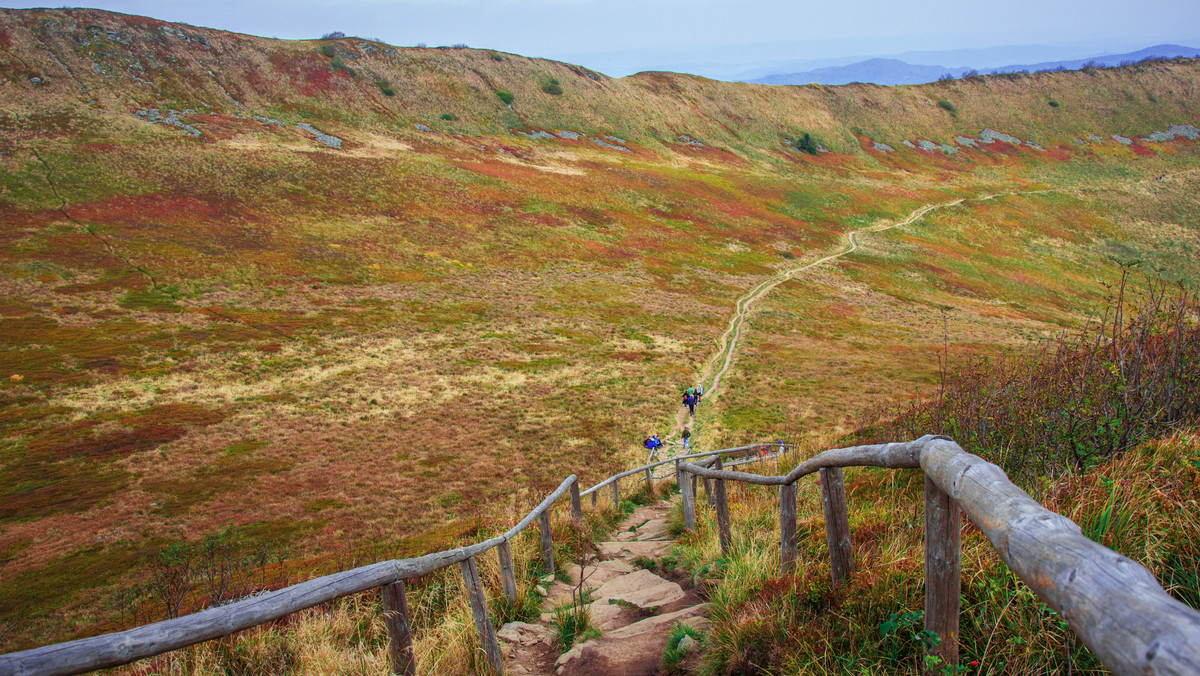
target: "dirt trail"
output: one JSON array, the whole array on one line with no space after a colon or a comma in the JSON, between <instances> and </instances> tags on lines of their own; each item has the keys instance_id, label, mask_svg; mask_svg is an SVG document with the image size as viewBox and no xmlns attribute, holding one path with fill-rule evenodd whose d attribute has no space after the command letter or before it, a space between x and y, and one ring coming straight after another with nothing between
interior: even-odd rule
<instances>
[{"instance_id":1,"label":"dirt trail","mask_svg":"<svg viewBox=\"0 0 1200 676\"><path fill-rule=\"evenodd\" d=\"M925 205L915 210L902 220L895 222L887 222L849 232L845 236L845 242L840 250L820 258L783 271L755 287L737 301L734 314L730 319L726 329L716 341L717 350L707 362L699 377L701 383L712 381L706 388L704 398L710 401L719 394L721 380L731 366L746 322L754 304L779 285L793 278L798 274L851 253L858 249L857 236L862 233L882 231L911 224L933 210L960 204L968 198L961 198L953 201ZM677 414L675 424L669 436L678 437L688 421L688 411L682 407Z\"/></svg>"},{"instance_id":2,"label":"dirt trail","mask_svg":"<svg viewBox=\"0 0 1200 676\"><path fill-rule=\"evenodd\" d=\"M946 202L927 204L915 210L901 221L881 223L847 233L841 249L818 259L784 270L755 287L737 301L734 313L725 330L716 341L717 349L705 365L699 377L699 382L707 383L704 398L710 401L719 395L721 380L732 365L738 344L753 305L776 287L803 272L851 253L858 249L858 234L879 232L912 224L932 211L961 204L967 201L986 201L1001 197L1108 190L1118 187L1125 187L1154 182L1162 182L1178 176L1200 172L1200 169L1189 169L1117 185L1052 188L1021 191L1010 191L966 197ZM689 415L686 408L681 407L676 414L675 423L667 438L676 439L687 424ZM671 450L682 450L681 445L673 445Z\"/></svg>"},{"instance_id":3,"label":"dirt trail","mask_svg":"<svg viewBox=\"0 0 1200 676\"><path fill-rule=\"evenodd\" d=\"M555 581L547 587L541 620L537 624L509 623L499 630L506 673L522 675L597 676L604 674L645 675L657 674L667 638L672 626L679 621L702 629L707 623L702 611L707 607L696 594L676 583L638 565L665 555L674 541L667 532L668 503L660 502L639 508L619 525L613 541L597 543L597 556L581 569L576 563L567 567L573 585ZM582 574L584 588L592 588L589 610L592 620L603 632L602 637L578 644L562 655L558 655L549 627L554 607L570 601L574 585L579 583Z\"/></svg>"}]
</instances>

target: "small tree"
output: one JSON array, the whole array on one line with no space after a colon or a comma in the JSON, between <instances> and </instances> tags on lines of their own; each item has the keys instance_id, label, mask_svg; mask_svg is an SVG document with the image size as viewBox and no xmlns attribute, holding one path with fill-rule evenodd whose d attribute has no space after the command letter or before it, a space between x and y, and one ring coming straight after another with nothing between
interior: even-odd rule
<instances>
[{"instance_id":1,"label":"small tree","mask_svg":"<svg viewBox=\"0 0 1200 676\"><path fill-rule=\"evenodd\" d=\"M339 31L333 31L322 35L321 40L331 40L342 39L346 37L346 33Z\"/></svg>"},{"instance_id":2,"label":"small tree","mask_svg":"<svg viewBox=\"0 0 1200 676\"><path fill-rule=\"evenodd\" d=\"M506 105L512 105L514 98L513 94L505 90L497 90L496 93L497 97Z\"/></svg>"}]
</instances>

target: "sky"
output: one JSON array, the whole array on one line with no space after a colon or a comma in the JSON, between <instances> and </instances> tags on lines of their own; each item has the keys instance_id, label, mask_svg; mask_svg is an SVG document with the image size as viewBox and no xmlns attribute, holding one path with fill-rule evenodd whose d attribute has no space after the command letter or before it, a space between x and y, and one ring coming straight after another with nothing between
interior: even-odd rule
<instances>
[{"instance_id":1,"label":"sky","mask_svg":"<svg viewBox=\"0 0 1200 676\"><path fill-rule=\"evenodd\" d=\"M899 55L914 51L969 50L957 58L976 58L978 63L939 63L935 65L981 67L1124 52L1164 42L1200 47L1200 0L1007 0L1003 3L966 0L586 0L341 0L337 3L308 0L98 0L91 7L267 37L310 39L334 31L400 45L465 45L573 62L616 76L647 70L674 70L725 78L787 62L794 66L834 65L863 57ZM1021 52L974 52L970 50L1017 45L1050 57L1010 60ZM35 5L0 0L0 7L30 7ZM984 63L985 58L999 59L1001 63Z\"/></svg>"}]
</instances>

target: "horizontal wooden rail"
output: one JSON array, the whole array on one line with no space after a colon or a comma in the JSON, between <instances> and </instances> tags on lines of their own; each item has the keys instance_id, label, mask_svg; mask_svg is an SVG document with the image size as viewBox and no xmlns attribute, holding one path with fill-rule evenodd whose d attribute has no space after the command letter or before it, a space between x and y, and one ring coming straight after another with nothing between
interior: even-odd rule
<instances>
[{"instance_id":1,"label":"horizontal wooden rail","mask_svg":"<svg viewBox=\"0 0 1200 676\"><path fill-rule=\"evenodd\" d=\"M707 457L711 457L718 454L723 455L764 447L777 448L779 444L771 443L762 443L746 446L698 453L674 457L646 464L611 476L580 493L581 497L589 495L616 481L649 470L668 464L672 464L681 460ZM753 461L759 459L749 459Z\"/></svg>"},{"instance_id":2,"label":"horizontal wooden rail","mask_svg":"<svg viewBox=\"0 0 1200 676\"><path fill-rule=\"evenodd\" d=\"M504 534L476 544L408 559L391 560L317 578L279 590L256 595L237 602L123 631L8 654L0 655L0 676L53 675L73 674L121 665L251 628L304 609L348 595L391 584L398 581L422 576L477 556L511 539L538 518L578 480L572 474L520 522Z\"/></svg>"},{"instance_id":3,"label":"horizontal wooden rail","mask_svg":"<svg viewBox=\"0 0 1200 676\"><path fill-rule=\"evenodd\" d=\"M390 587L404 580L423 576L455 564L462 564L470 588L475 558L498 546L506 595L515 596L515 580L510 580L512 563L507 543L550 509L568 490L572 490L572 517L580 519L579 496L591 494L628 476L683 459L708 458L777 444L758 444L749 446L686 455L657 462L614 475L582 493L576 493L579 479L572 474L519 522L504 534L479 543L413 558L381 562L325 576L192 614L112 633L0 655L0 676L52 676L74 674L117 666L249 629L307 608L378 587L396 597L385 603L394 616L390 619L402 641L408 641L406 612L398 609L403 607L403 587ZM552 550L548 549L548 528L542 522L543 554L547 562L552 561ZM394 662L406 646L392 645ZM487 644L486 632L481 631L483 643ZM480 609L476 608L476 621L480 621ZM489 650L489 661L498 656Z\"/></svg>"},{"instance_id":4,"label":"horizontal wooden rail","mask_svg":"<svg viewBox=\"0 0 1200 676\"><path fill-rule=\"evenodd\" d=\"M862 446L829 450L799 464L784 476L767 476L704 467L697 463L679 463L681 472L706 478L774 486L792 486L799 478L826 468L870 466L898 469L922 469L926 476L926 505L934 505L932 525L927 512L927 556L936 555L938 560L927 563L927 571L936 571L938 589L955 591L927 595L926 621L953 640L957 639L958 586L957 517L959 507L978 526L1008 566L1048 605L1056 610L1109 670L1120 676L1148 674L1200 675L1200 612L1169 596L1145 567L1085 537L1078 525L1062 515L1049 511L1008 480L1001 468L965 451L948 437L926 436L910 442ZM952 664L958 651L955 645L936 650ZM782 523L784 558L788 551L788 523ZM929 535L931 527L947 539L931 543ZM780 514L789 512L785 499Z\"/></svg>"}]
</instances>

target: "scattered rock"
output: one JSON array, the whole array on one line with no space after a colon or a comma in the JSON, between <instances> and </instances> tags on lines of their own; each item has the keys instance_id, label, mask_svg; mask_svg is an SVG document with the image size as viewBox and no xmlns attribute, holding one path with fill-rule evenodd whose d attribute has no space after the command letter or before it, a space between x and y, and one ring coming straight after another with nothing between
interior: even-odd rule
<instances>
[{"instance_id":1,"label":"scattered rock","mask_svg":"<svg viewBox=\"0 0 1200 676\"><path fill-rule=\"evenodd\" d=\"M414 128L418 129L419 131L428 132L433 132L433 129L427 125L417 122L419 123L413 123Z\"/></svg>"},{"instance_id":2,"label":"scattered rock","mask_svg":"<svg viewBox=\"0 0 1200 676\"><path fill-rule=\"evenodd\" d=\"M631 152L630 149L622 146L612 144L602 140L595 138L590 138L591 141L599 146L624 152Z\"/></svg>"},{"instance_id":3,"label":"scattered rock","mask_svg":"<svg viewBox=\"0 0 1200 676\"><path fill-rule=\"evenodd\" d=\"M1130 145L1133 141L1129 138L1116 134L1112 134L1111 138L1117 142L1123 145Z\"/></svg>"},{"instance_id":4,"label":"scattered rock","mask_svg":"<svg viewBox=\"0 0 1200 676\"><path fill-rule=\"evenodd\" d=\"M544 587L538 584L535 588L535 592L540 596L544 597L548 596L548 590Z\"/></svg>"},{"instance_id":5,"label":"scattered rock","mask_svg":"<svg viewBox=\"0 0 1200 676\"><path fill-rule=\"evenodd\" d=\"M570 140L578 140L582 134L569 130L561 130L557 132L559 138Z\"/></svg>"},{"instance_id":6,"label":"scattered rock","mask_svg":"<svg viewBox=\"0 0 1200 676\"><path fill-rule=\"evenodd\" d=\"M1025 146L1041 151L1045 151L1044 147L1034 142L1030 141L1025 141Z\"/></svg>"},{"instance_id":7,"label":"scattered rock","mask_svg":"<svg viewBox=\"0 0 1200 676\"><path fill-rule=\"evenodd\" d=\"M987 145L998 141L1018 145L1023 144L1019 138L988 128L983 130L980 134L980 140Z\"/></svg>"},{"instance_id":8,"label":"scattered rock","mask_svg":"<svg viewBox=\"0 0 1200 676\"><path fill-rule=\"evenodd\" d=\"M1191 124L1179 125L1172 124L1166 132L1160 131L1155 131L1146 137L1146 140L1156 142L1165 142L1173 140L1178 136L1191 140L1197 140L1200 136L1200 130Z\"/></svg>"},{"instance_id":9,"label":"scattered rock","mask_svg":"<svg viewBox=\"0 0 1200 676\"><path fill-rule=\"evenodd\" d=\"M1102 138L1093 133L1089 133L1087 136L1088 140L1095 142L1102 142L1103 140Z\"/></svg>"},{"instance_id":10,"label":"scattered rock","mask_svg":"<svg viewBox=\"0 0 1200 676\"><path fill-rule=\"evenodd\" d=\"M284 126L282 121L274 118L270 118L263 116L259 115L255 115L253 119L263 124L268 126L272 125L281 127Z\"/></svg>"},{"instance_id":11,"label":"scattered rock","mask_svg":"<svg viewBox=\"0 0 1200 676\"><path fill-rule=\"evenodd\" d=\"M604 138L615 143L625 144L628 142L624 139L616 136L605 134Z\"/></svg>"},{"instance_id":12,"label":"scattered rock","mask_svg":"<svg viewBox=\"0 0 1200 676\"><path fill-rule=\"evenodd\" d=\"M688 653L694 651L699 647L699 643L689 635L685 635L677 644L677 649L683 653Z\"/></svg>"},{"instance_id":13,"label":"scattered rock","mask_svg":"<svg viewBox=\"0 0 1200 676\"><path fill-rule=\"evenodd\" d=\"M150 123L169 124L180 128L189 135L195 137L201 136L201 131L196 127L182 122L179 116L196 114L196 111L189 109L178 111L173 109L164 117L158 109L140 109L135 111L134 115Z\"/></svg>"},{"instance_id":14,"label":"scattered rock","mask_svg":"<svg viewBox=\"0 0 1200 676\"><path fill-rule=\"evenodd\" d=\"M549 584L554 582L556 578L555 574L551 573L541 577L537 579L544 584Z\"/></svg>"},{"instance_id":15,"label":"scattered rock","mask_svg":"<svg viewBox=\"0 0 1200 676\"><path fill-rule=\"evenodd\" d=\"M506 624L497 632L497 636L500 640L525 645L533 645L546 638L548 631L546 627L539 625L520 622L511 622Z\"/></svg>"},{"instance_id":16,"label":"scattered rock","mask_svg":"<svg viewBox=\"0 0 1200 676\"><path fill-rule=\"evenodd\" d=\"M940 150L946 154L953 154L957 152L957 149L949 145L938 144L927 140L919 140L917 144L919 148L928 152L933 152L937 150Z\"/></svg>"},{"instance_id":17,"label":"scattered rock","mask_svg":"<svg viewBox=\"0 0 1200 676\"><path fill-rule=\"evenodd\" d=\"M554 140L557 138L554 134L541 130L535 130L531 132L518 131L519 134L535 140L540 139Z\"/></svg>"},{"instance_id":18,"label":"scattered rock","mask_svg":"<svg viewBox=\"0 0 1200 676\"><path fill-rule=\"evenodd\" d=\"M885 153L889 152L893 152L896 150L891 146L881 142L875 141L877 142L873 142L873 149L878 150Z\"/></svg>"},{"instance_id":19,"label":"scattered rock","mask_svg":"<svg viewBox=\"0 0 1200 676\"><path fill-rule=\"evenodd\" d=\"M340 149L342 145L343 140L335 136L327 134L314 127L308 123L300 123L296 126L314 135L315 140L330 147Z\"/></svg>"},{"instance_id":20,"label":"scattered rock","mask_svg":"<svg viewBox=\"0 0 1200 676\"><path fill-rule=\"evenodd\" d=\"M43 79L40 77L34 76L29 78L30 83L34 85L39 85L43 83Z\"/></svg>"},{"instance_id":21,"label":"scattered rock","mask_svg":"<svg viewBox=\"0 0 1200 676\"><path fill-rule=\"evenodd\" d=\"M977 148L979 144L975 139L959 135L955 137L956 142L961 145L966 147Z\"/></svg>"},{"instance_id":22,"label":"scattered rock","mask_svg":"<svg viewBox=\"0 0 1200 676\"><path fill-rule=\"evenodd\" d=\"M914 149L916 149L916 147L912 142L907 140L903 140L902 143L909 148Z\"/></svg>"},{"instance_id":23,"label":"scattered rock","mask_svg":"<svg viewBox=\"0 0 1200 676\"><path fill-rule=\"evenodd\" d=\"M700 140L685 134L677 135L677 139L680 144L696 148L702 147L706 145Z\"/></svg>"}]
</instances>

